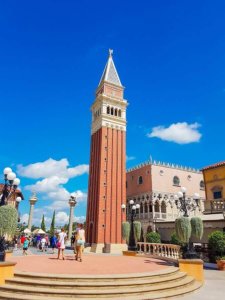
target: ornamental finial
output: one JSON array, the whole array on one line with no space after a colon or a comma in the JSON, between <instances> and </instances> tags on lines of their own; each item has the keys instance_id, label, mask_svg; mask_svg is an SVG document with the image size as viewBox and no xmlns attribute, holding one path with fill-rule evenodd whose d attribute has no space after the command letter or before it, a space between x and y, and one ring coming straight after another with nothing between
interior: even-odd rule
<instances>
[{"instance_id":1,"label":"ornamental finial","mask_svg":"<svg viewBox=\"0 0 225 300\"><path fill-rule=\"evenodd\" d=\"M109 49L109 57L112 57L113 51L113 49Z\"/></svg>"}]
</instances>

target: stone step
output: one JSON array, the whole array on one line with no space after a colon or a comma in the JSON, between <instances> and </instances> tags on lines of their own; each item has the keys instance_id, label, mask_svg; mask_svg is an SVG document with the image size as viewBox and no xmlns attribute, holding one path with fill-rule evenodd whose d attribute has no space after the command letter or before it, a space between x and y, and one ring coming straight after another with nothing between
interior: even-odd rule
<instances>
[{"instance_id":1,"label":"stone step","mask_svg":"<svg viewBox=\"0 0 225 300\"><path fill-rule=\"evenodd\" d=\"M125 286L120 288L116 287L115 283L115 289L108 289L101 287L94 289L79 290L75 287L71 287L70 289L65 289L57 287L57 288L41 287L31 286L16 286L7 284L0 286L0 294L5 291L6 292L10 292L16 294L24 294L28 295L28 294L33 296L38 295L54 297L60 297L69 298L73 297L80 298L95 298L96 296L100 298L109 297L121 297L121 295L127 296L133 296L148 293L155 293L159 294L164 291L173 289L173 290L181 288L185 286L193 285L195 281L192 276L186 276L180 280L176 280L169 282L164 282L159 285L156 284L152 285L146 285L130 289L132 288Z\"/></svg>"},{"instance_id":2,"label":"stone step","mask_svg":"<svg viewBox=\"0 0 225 300\"><path fill-rule=\"evenodd\" d=\"M144 293L140 291L140 293L135 295L122 295L116 296L116 298L111 295L103 296L105 297L100 299L105 299L138 300L143 300L164 299L185 295L185 294L190 293L200 288L202 284L196 281L193 281L193 283L188 285L182 286L180 288L165 290L160 292L144 292ZM0 295L0 299L27 300L46 300L46 295L27 295L26 293L22 294L15 294L15 292L3 291L1 291ZM55 297L48 295L48 300L63 300L66 298L62 295L58 295ZM75 295L71 295L69 299L76 300L86 300L90 299L90 297L79 297ZM99 299L99 296L94 297L94 295L91 299L95 300Z\"/></svg>"},{"instance_id":3,"label":"stone step","mask_svg":"<svg viewBox=\"0 0 225 300\"><path fill-rule=\"evenodd\" d=\"M126 286L133 287L139 287L142 285L157 285L165 283L165 282L178 281L182 279L187 275L183 272L176 272L165 276L161 276L159 279L153 276L148 278L144 277L145 278L137 278L124 281L125 280L119 280L115 281L114 279L106 281L103 278L101 282L100 281L94 282L95 281L87 282L88 281L83 282L78 280L64 281L63 279L60 281L54 281L46 279L47 280L41 280L34 278L30 277L30 278L17 277L10 279L6 280L6 284L16 286L34 286L38 287L61 288L65 288L87 289L94 289L99 287L104 288L118 288Z\"/></svg>"},{"instance_id":4,"label":"stone step","mask_svg":"<svg viewBox=\"0 0 225 300\"><path fill-rule=\"evenodd\" d=\"M99 275L79 275L57 274L36 273L28 272L21 272L19 271L15 272L14 278L22 278L38 280L50 280L56 282L56 281L83 282L90 282L95 281L93 282L112 281L125 281L133 279L145 279L160 278L164 277L171 276L179 272L179 268L175 267L168 267L168 268L154 272L141 273L119 274L113 274L107 275L109 274Z\"/></svg>"}]
</instances>

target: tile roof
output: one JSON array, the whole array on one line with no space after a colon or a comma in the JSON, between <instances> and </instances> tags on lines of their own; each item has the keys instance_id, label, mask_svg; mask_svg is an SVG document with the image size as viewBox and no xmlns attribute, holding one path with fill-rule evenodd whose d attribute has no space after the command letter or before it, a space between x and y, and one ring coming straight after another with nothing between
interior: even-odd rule
<instances>
[{"instance_id":1,"label":"tile roof","mask_svg":"<svg viewBox=\"0 0 225 300\"><path fill-rule=\"evenodd\" d=\"M225 161L221 161L223 162L220 162L207 166L201 169L204 170L220 167L223 166L225 166Z\"/></svg>"}]
</instances>

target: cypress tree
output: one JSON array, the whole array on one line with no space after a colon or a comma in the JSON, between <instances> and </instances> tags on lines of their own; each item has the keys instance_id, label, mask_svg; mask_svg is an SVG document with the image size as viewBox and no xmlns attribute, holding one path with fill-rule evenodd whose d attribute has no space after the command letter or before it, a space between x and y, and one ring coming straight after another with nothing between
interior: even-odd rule
<instances>
[{"instance_id":1,"label":"cypress tree","mask_svg":"<svg viewBox=\"0 0 225 300\"><path fill-rule=\"evenodd\" d=\"M41 229L46 232L45 220L44 215L44 213L42 218L41 225Z\"/></svg>"},{"instance_id":2,"label":"cypress tree","mask_svg":"<svg viewBox=\"0 0 225 300\"><path fill-rule=\"evenodd\" d=\"M50 228L50 235L51 237L54 236L55 228L55 212L54 210L53 215Z\"/></svg>"}]
</instances>

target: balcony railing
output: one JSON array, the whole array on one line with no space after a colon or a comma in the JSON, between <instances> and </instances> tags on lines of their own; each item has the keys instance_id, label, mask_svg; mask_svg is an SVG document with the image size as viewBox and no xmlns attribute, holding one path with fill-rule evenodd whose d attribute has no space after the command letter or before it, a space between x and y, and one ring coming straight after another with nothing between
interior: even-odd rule
<instances>
[{"instance_id":1,"label":"balcony railing","mask_svg":"<svg viewBox=\"0 0 225 300\"><path fill-rule=\"evenodd\" d=\"M166 258L175 261L179 259L180 255L180 246L172 244L153 243L149 243L139 242L137 244L138 249L138 253L141 254L149 255L155 257L162 258Z\"/></svg>"}]
</instances>

